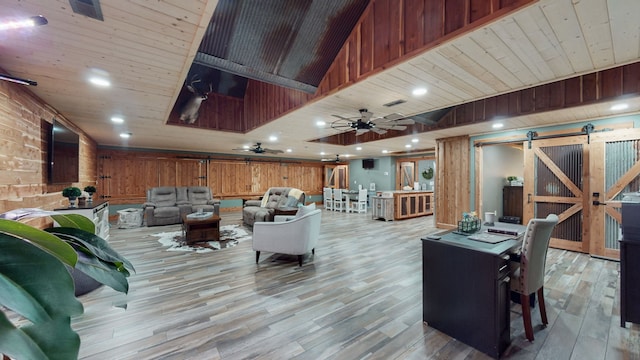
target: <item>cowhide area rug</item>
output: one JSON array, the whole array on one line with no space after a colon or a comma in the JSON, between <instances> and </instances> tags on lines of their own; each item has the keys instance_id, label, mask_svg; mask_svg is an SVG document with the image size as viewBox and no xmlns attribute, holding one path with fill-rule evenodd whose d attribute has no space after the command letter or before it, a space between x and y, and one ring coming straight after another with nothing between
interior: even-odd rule
<instances>
[{"instance_id":1,"label":"cowhide area rug","mask_svg":"<svg viewBox=\"0 0 640 360\"><path fill-rule=\"evenodd\" d=\"M159 237L158 241L162 246L167 247L166 251L183 251L200 253L204 253L231 247L238 245L242 241L251 239L251 233L241 225L225 225L220 227L220 241L213 241L199 242L191 244L186 244L184 237L184 233L180 231L165 232L153 234L151 236Z\"/></svg>"}]
</instances>

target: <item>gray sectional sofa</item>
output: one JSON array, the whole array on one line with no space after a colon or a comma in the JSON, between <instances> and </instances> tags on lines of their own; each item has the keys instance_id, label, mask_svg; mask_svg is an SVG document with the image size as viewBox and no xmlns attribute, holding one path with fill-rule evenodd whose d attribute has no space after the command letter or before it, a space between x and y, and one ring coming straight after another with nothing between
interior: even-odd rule
<instances>
[{"instance_id":1,"label":"gray sectional sofa","mask_svg":"<svg viewBox=\"0 0 640 360\"><path fill-rule=\"evenodd\" d=\"M182 216L188 214L195 212L201 209L205 212L212 212L219 216L220 199L213 199L210 188L202 186L190 186L188 187L155 187L147 190L147 200L143 205L145 222L147 226L178 224L182 222Z\"/></svg>"}]
</instances>

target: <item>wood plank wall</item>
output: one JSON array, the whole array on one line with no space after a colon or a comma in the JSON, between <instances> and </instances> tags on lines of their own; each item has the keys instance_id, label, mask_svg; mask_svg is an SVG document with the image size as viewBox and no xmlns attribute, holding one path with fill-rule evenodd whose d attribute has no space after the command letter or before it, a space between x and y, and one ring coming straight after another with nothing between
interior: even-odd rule
<instances>
[{"instance_id":1,"label":"wood plank wall","mask_svg":"<svg viewBox=\"0 0 640 360\"><path fill-rule=\"evenodd\" d=\"M437 171L435 187L437 188L435 204L436 208L435 215L436 228L456 228L458 220L462 219L462 212L470 212L470 140L468 136L456 137L438 140L436 146Z\"/></svg>"},{"instance_id":2,"label":"wood plank wall","mask_svg":"<svg viewBox=\"0 0 640 360\"><path fill-rule=\"evenodd\" d=\"M81 187L96 183L96 143L74 125L22 85L1 81L0 88L0 213L22 207L37 207L49 210L68 205L68 200L62 197L60 192L63 188L71 185ZM41 121L52 123L54 118L80 135L79 183L48 185L46 173L47 151L48 146Z\"/></svg>"},{"instance_id":3,"label":"wood plank wall","mask_svg":"<svg viewBox=\"0 0 640 360\"><path fill-rule=\"evenodd\" d=\"M318 195L322 193L324 167L323 163L292 160L288 161L276 159L247 160L238 158L213 158L200 154L98 148L98 197L105 198L114 204L138 204L145 201L147 188L162 186L205 186L210 187L216 199L239 199L263 195L268 188L274 186L287 186L299 188L309 195Z\"/></svg>"}]
</instances>

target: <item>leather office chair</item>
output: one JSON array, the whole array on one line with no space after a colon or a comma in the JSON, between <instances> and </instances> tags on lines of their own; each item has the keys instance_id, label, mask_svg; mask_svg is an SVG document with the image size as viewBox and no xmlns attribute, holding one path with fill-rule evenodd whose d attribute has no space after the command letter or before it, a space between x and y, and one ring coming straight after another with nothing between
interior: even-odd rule
<instances>
[{"instance_id":1,"label":"leather office chair","mask_svg":"<svg viewBox=\"0 0 640 360\"><path fill-rule=\"evenodd\" d=\"M522 313L526 337L530 341L534 340L531 316L530 296L537 292L539 300L539 308L542 321L545 326L548 324L543 292L546 256L551 235L553 229L559 220L557 215L551 214L544 219L534 218L530 220L525 231L521 251L519 255L519 261L511 261L511 267L510 282L511 290L519 294L522 308Z\"/></svg>"},{"instance_id":2,"label":"leather office chair","mask_svg":"<svg viewBox=\"0 0 640 360\"><path fill-rule=\"evenodd\" d=\"M331 188L323 188L323 203L324 209L329 210L333 210L333 192Z\"/></svg>"}]
</instances>

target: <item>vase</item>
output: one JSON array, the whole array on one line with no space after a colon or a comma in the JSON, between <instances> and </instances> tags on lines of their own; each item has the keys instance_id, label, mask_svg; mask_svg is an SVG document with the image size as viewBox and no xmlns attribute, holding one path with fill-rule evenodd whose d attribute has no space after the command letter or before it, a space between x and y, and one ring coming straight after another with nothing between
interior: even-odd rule
<instances>
[{"instance_id":1,"label":"vase","mask_svg":"<svg viewBox=\"0 0 640 360\"><path fill-rule=\"evenodd\" d=\"M93 200L93 193L89 193L89 195L87 201L87 202L91 203Z\"/></svg>"},{"instance_id":2,"label":"vase","mask_svg":"<svg viewBox=\"0 0 640 360\"><path fill-rule=\"evenodd\" d=\"M76 197L69 197L70 208L76 208Z\"/></svg>"}]
</instances>

